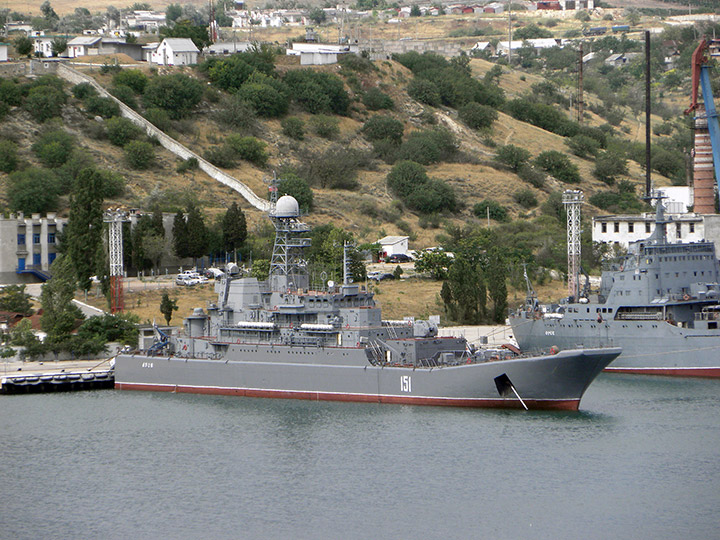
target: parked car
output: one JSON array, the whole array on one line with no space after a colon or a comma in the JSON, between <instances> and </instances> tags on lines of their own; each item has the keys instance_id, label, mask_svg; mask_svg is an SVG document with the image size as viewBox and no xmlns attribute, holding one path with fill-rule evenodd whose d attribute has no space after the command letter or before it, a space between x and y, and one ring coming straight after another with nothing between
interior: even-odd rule
<instances>
[{"instance_id":1,"label":"parked car","mask_svg":"<svg viewBox=\"0 0 720 540\"><path fill-rule=\"evenodd\" d=\"M185 286L190 285L194 285L203 281L208 281L204 276L200 276L200 274L193 270L187 270L182 272L177 276L176 280L176 284Z\"/></svg>"},{"instance_id":2,"label":"parked car","mask_svg":"<svg viewBox=\"0 0 720 540\"><path fill-rule=\"evenodd\" d=\"M409 256L405 254L393 254L389 256L388 256L385 261L387 263L402 263L411 262L412 258Z\"/></svg>"},{"instance_id":3,"label":"parked car","mask_svg":"<svg viewBox=\"0 0 720 540\"><path fill-rule=\"evenodd\" d=\"M223 276L224 276L224 272L221 270L217 268L208 268L205 272L205 276L208 278L214 279L218 279Z\"/></svg>"},{"instance_id":4,"label":"parked car","mask_svg":"<svg viewBox=\"0 0 720 540\"><path fill-rule=\"evenodd\" d=\"M367 280L381 281L387 279L394 279L395 277L393 273L390 273L378 271L374 271L367 274Z\"/></svg>"}]
</instances>

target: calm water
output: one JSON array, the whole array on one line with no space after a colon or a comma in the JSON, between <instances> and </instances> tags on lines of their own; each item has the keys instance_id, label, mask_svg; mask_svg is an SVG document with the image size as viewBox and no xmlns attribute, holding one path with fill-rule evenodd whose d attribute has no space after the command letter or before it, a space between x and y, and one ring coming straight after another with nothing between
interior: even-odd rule
<instances>
[{"instance_id":1,"label":"calm water","mask_svg":"<svg viewBox=\"0 0 720 540\"><path fill-rule=\"evenodd\" d=\"M602 375L585 396L580 413L530 413L364 404L329 403L112 391L0 397L0 538L343 538L400 538L404 539L487 538L499 539L718 538L720 534L720 381L693 381Z\"/></svg>"}]
</instances>

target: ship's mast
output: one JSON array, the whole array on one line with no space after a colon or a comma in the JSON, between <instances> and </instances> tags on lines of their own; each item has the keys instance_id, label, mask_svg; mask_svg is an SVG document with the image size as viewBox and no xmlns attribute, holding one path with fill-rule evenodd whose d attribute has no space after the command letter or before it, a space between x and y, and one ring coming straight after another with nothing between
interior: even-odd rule
<instances>
[{"instance_id":1,"label":"ship's mast","mask_svg":"<svg viewBox=\"0 0 720 540\"><path fill-rule=\"evenodd\" d=\"M581 215L580 211L584 196L582 191L578 190L566 190L563 194L562 201L566 208L567 218L567 238L568 272L568 296L577 300L579 289L579 280L581 256Z\"/></svg>"},{"instance_id":2,"label":"ship's mast","mask_svg":"<svg viewBox=\"0 0 720 540\"><path fill-rule=\"evenodd\" d=\"M273 291L292 291L308 287L309 283L304 255L304 249L310 246L311 240L301 236L310 232L310 227L299 220L300 213L297 201L288 195L279 198L271 211L269 216L275 226L276 234L270 269L270 285Z\"/></svg>"}]
</instances>

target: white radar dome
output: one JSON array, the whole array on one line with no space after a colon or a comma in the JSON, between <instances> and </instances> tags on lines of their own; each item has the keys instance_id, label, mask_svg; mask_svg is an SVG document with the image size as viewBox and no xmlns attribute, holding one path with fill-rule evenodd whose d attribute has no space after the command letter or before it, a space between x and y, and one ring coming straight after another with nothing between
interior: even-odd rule
<instances>
[{"instance_id":1,"label":"white radar dome","mask_svg":"<svg viewBox=\"0 0 720 540\"><path fill-rule=\"evenodd\" d=\"M277 200L274 215L279 218L300 217L300 212L298 201L293 197L288 195L284 195Z\"/></svg>"}]
</instances>

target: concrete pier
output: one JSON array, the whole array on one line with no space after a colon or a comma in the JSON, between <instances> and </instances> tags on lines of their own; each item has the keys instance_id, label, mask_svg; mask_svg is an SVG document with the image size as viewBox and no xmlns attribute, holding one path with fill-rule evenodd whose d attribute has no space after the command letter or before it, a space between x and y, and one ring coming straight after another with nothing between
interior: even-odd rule
<instances>
[{"instance_id":1,"label":"concrete pier","mask_svg":"<svg viewBox=\"0 0 720 540\"><path fill-rule=\"evenodd\" d=\"M3 362L0 366L0 394L15 394L86 390L108 388L114 388L114 370L109 360L97 361L38 362Z\"/></svg>"}]
</instances>

